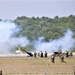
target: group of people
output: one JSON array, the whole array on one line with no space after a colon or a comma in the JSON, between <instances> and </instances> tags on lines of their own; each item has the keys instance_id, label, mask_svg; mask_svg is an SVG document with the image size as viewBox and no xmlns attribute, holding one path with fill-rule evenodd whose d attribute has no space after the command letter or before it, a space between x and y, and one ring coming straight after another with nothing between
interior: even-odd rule
<instances>
[{"instance_id":1,"label":"group of people","mask_svg":"<svg viewBox=\"0 0 75 75\"><path fill-rule=\"evenodd\" d=\"M66 64L66 61L64 61L64 53L60 53L59 55L61 62L65 62ZM54 52L51 56L51 62L55 63L55 56L56 56Z\"/></svg>"},{"instance_id":2,"label":"group of people","mask_svg":"<svg viewBox=\"0 0 75 75\"><path fill-rule=\"evenodd\" d=\"M42 58L45 57L46 59L47 55L47 54L46 50L44 54L41 50L41 52L38 52L38 54L35 52L34 51L34 55L35 59L37 55L39 55L37 56Z\"/></svg>"},{"instance_id":3,"label":"group of people","mask_svg":"<svg viewBox=\"0 0 75 75\"><path fill-rule=\"evenodd\" d=\"M61 62L65 62L66 64L66 61L64 61L64 56L66 56L66 58L69 57L69 52L67 50L66 53L62 53L62 51L58 51L57 57L58 55L59 57ZM46 54L48 54L45 50L44 54L41 50L39 53L38 51L38 55L35 51L34 54L35 59L37 56L42 58L45 57L45 58L49 56ZM50 57L51 57L51 62L54 63L55 63L55 60L56 54L53 52ZM72 52L70 52L70 56L72 56Z\"/></svg>"},{"instance_id":4,"label":"group of people","mask_svg":"<svg viewBox=\"0 0 75 75\"><path fill-rule=\"evenodd\" d=\"M66 51L66 53L62 53L60 50L57 55L60 57L61 62L65 62L66 64L66 61L64 61L64 57L68 58L69 56L72 57L73 56L72 52L70 52ZM54 64L55 62L55 58L56 54L54 52L51 56L51 60Z\"/></svg>"},{"instance_id":5,"label":"group of people","mask_svg":"<svg viewBox=\"0 0 75 75\"><path fill-rule=\"evenodd\" d=\"M66 51L66 58L70 56L73 56L72 52L70 52Z\"/></svg>"}]
</instances>

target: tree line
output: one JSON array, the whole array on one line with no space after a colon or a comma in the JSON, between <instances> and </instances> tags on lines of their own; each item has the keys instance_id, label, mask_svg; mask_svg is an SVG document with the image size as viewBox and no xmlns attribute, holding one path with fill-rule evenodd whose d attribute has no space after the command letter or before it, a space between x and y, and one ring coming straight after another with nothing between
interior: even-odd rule
<instances>
[{"instance_id":1,"label":"tree line","mask_svg":"<svg viewBox=\"0 0 75 75\"><path fill-rule=\"evenodd\" d=\"M49 41L51 39L57 39L62 36L64 35L64 33L68 28L72 30L74 34L73 38L74 36L75 38L75 16L74 15L70 15L66 17L61 17L55 16L54 18L44 17L46 16L38 17L30 17L32 18L24 16L18 17L14 20L14 21L19 29L21 29L17 32L14 32L16 33L12 36L18 37L21 36L26 37L30 40L33 41L38 39L38 38L43 36L44 37L44 41Z\"/></svg>"}]
</instances>

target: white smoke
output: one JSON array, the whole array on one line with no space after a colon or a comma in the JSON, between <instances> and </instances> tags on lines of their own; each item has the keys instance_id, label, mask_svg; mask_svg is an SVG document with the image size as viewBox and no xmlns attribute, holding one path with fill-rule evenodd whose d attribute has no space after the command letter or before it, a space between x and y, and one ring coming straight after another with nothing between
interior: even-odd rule
<instances>
[{"instance_id":1,"label":"white smoke","mask_svg":"<svg viewBox=\"0 0 75 75\"><path fill-rule=\"evenodd\" d=\"M13 23L9 21L3 22L5 21L1 21L0 24L0 54L7 53L12 53L13 51L13 49L12 48L19 45L22 46L27 46L29 43L29 39L28 41L25 37L13 38L15 37L11 38L11 36L14 31L19 30L19 29L18 30L16 26L15 23Z\"/></svg>"},{"instance_id":2,"label":"white smoke","mask_svg":"<svg viewBox=\"0 0 75 75\"><path fill-rule=\"evenodd\" d=\"M44 37L41 37L36 41L34 46L35 46L36 51L41 51L45 52L43 51L51 52L58 51L60 49L63 51L61 52L69 51L73 49L75 44L75 39L73 37L73 33L69 28L64 35L65 36L63 36L58 39L54 40L50 39L50 41L48 42L43 42Z\"/></svg>"},{"instance_id":3,"label":"white smoke","mask_svg":"<svg viewBox=\"0 0 75 75\"><path fill-rule=\"evenodd\" d=\"M11 38L11 36L14 31L18 31L19 30L16 26L15 23L13 23L9 21L3 22L5 21L0 21L0 54L7 53L12 53L13 51L13 49L11 49L15 46L18 46L19 45L23 47L24 47L30 44L30 42L27 38L23 37L16 38L16 37ZM37 52L39 51L43 51L44 53L44 51L51 52L58 51L60 48L63 52L73 50L71 49L75 48L74 46L75 44L75 39L73 37L73 32L69 29L65 32L64 36L63 36L59 38L54 40L50 39L50 41L49 42L45 42L43 41L44 37L40 37L36 42L35 40L34 46Z\"/></svg>"}]
</instances>

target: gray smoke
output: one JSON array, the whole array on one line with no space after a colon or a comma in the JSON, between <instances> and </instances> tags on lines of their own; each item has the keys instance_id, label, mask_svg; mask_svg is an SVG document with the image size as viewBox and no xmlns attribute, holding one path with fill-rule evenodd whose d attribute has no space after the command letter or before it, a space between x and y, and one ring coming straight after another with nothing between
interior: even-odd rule
<instances>
[{"instance_id":1,"label":"gray smoke","mask_svg":"<svg viewBox=\"0 0 75 75\"><path fill-rule=\"evenodd\" d=\"M37 52L39 51L43 51L44 53L44 51L51 52L58 51L60 49L63 51L61 52L69 51L73 49L75 44L75 39L73 37L73 32L69 29L65 32L64 36L61 37L55 40L50 39L50 41L48 42L43 42L44 37L40 37L36 42L35 40L35 45L34 45Z\"/></svg>"},{"instance_id":2,"label":"gray smoke","mask_svg":"<svg viewBox=\"0 0 75 75\"><path fill-rule=\"evenodd\" d=\"M1 21L0 24L0 54L11 53L14 51L12 50L16 51L12 48L19 46L17 45L23 46L27 46L29 44L29 40L27 38L23 37L15 38L16 37L11 38L11 36L14 31L18 31L19 29L18 30L15 24L16 23L13 23L9 21L3 22L5 21Z\"/></svg>"}]
</instances>

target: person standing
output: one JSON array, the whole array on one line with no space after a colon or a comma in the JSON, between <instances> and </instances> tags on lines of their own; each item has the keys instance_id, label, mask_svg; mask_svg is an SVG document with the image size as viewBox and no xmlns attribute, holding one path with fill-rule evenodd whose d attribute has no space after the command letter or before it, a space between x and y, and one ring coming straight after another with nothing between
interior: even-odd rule
<instances>
[{"instance_id":1,"label":"person standing","mask_svg":"<svg viewBox=\"0 0 75 75\"><path fill-rule=\"evenodd\" d=\"M46 58L47 56L47 52L45 51L44 57Z\"/></svg>"},{"instance_id":2,"label":"person standing","mask_svg":"<svg viewBox=\"0 0 75 75\"><path fill-rule=\"evenodd\" d=\"M41 51L40 57L43 57L43 52Z\"/></svg>"},{"instance_id":3,"label":"person standing","mask_svg":"<svg viewBox=\"0 0 75 75\"><path fill-rule=\"evenodd\" d=\"M40 57L40 52L38 52L38 57Z\"/></svg>"},{"instance_id":4,"label":"person standing","mask_svg":"<svg viewBox=\"0 0 75 75\"><path fill-rule=\"evenodd\" d=\"M34 57L36 58L37 53L34 51Z\"/></svg>"}]
</instances>

